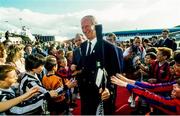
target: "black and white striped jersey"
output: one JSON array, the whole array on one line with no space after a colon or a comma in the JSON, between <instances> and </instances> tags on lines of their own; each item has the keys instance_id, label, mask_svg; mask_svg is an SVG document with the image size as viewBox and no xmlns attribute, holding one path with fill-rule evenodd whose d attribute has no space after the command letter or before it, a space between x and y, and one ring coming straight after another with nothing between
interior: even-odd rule
<instances>
[{"instance_id":1,"label":"black and white striped jersey","mask_svg":"<svg viewBox=\"0 0 180 116\"><path fill-rule=\"evenodd\" d=\"M40 92L39 96L40 95L41 95L45 97L45 99L49 99L50 97L49 91L48 91L43 87L41 82L38 78L36 74L34 75L28 74L30 73L25 73L23 77L21 79L19 86L20 94L22 95L23 94L33 87L37 86L38 88L39 86Z\"/></svg>"},{"instance_id":2,"label":"black and white striped jersey","mask_svg":"<svg viewBox=\"0 0 180 116\"><path fill-rule=\"evenodd\" d=\"M32 114L36 112L38 111L36 110L42 110L40 106L43 104L43 97L41 96L36 96L34 97L33 97L25 101L18 104L19 105L14 106L8 110L4 112L0 112L0 114ZM4 101L12 99L16 97L17 97L15 91L11 88L7 89L0 89L0 100L1 102Z\"/></svg>"}]
</instances>

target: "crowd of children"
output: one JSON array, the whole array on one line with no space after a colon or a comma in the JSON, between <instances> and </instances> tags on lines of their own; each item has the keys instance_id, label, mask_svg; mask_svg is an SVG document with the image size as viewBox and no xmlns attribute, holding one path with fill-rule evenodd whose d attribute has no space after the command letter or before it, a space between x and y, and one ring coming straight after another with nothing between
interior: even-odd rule
<instances>
[{"instance_id":1,"label":"crowd of children","mask_svg":"<svg viewBox=\"0 0 180 116\"><path fill-rule=\"evenodd\" d=\"M84 41L83 35L77 34L73 45L72 43L67 46L66 47L66 43L61 44L53 42L42 43L38 42L30 44L28 43L24 44L13 44L8 40L7 40L0 44L0 112L3 114L49 114L56 115L60 114L69 115L73 109L76 105L75 100L78 96L78 83L77 83L79 71L75 70L80 58L81 52L79 48L80 44ZM122 72L127 78L140 81L152 83L162 83L173 82L180 78L180 52L174 48L168 48L168 46L162 46L158 45L158 40L149 42L149 40L143 40L139 37L135 37L132 41L118 43L114 46L116 46L122 50L123 54ZM160 95L167 97L170 95L168 91L164 93L157 93ZM140 96L143 94L138 94L138 92L132 91L134 93ZM118 84L117 80L113 80L113 83ZM145 102L147 101L142 101L141 104L149 104ZM128 85L127 89L133 89L128 87L131 85ZM151 106L145 106L147 107L151 108ZM122 83L118 85L122 85Z\"/></svg>"}]
</instances>

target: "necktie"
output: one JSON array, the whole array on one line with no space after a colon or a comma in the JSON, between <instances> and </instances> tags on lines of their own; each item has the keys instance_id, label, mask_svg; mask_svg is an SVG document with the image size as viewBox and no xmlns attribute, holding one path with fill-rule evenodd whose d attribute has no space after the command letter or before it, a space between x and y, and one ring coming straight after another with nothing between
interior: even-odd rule
<instances>
[{"instance_id":1,"label":"necktie","mask_svg":"<svg viewBox=\"0 0 180 116\"><path fill-rule=\"evenodd\" d=\"M89 42L89 45L87 55L88 57L91 53L91 44L93 43Z\"/></svg>"}]
</instances>

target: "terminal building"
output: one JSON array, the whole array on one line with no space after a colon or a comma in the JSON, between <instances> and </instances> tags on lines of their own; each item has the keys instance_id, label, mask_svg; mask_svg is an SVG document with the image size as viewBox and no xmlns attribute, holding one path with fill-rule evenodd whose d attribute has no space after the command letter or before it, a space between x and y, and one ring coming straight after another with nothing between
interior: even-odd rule
<instances>
[{"instance_id":1,"label":"terminal building","mask_svg":"<svg viewBox=\"0 0 180 116\"><path fill-rule=\"evenodd\" d=\"M35 36L36 40L44 42L53 41L55 41L55 36L47 35L42 35L32 34Z\"/></svg>"},{"instance_id":2,"label":"terminal building","mask_svg":"<svg viewBox=\"0 0 180 116\"><path fill-rule=\"evenodd\" d=\"M112 33L116 34L117 38L117 41L123 41L131 39L135 37L135 36L139 36L143 38L149 38L153 36L160 36L161 34L163 29L146 29L142 30L138 30L122 31L117 31ZM177 39L175 40L180 40L180 27L176 27L174 28L168 28L170 32L170 37L174 37ZM105 33L106 36L108 33Z\"/></svg>"}]
</instances>

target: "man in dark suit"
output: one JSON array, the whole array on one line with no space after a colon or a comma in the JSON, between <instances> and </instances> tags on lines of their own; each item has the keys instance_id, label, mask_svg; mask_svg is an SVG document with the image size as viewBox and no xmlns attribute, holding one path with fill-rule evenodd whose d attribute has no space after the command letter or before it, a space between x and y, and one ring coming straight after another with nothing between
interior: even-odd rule
<instances>
[{"instance_id":1,"label":"man in dark suit","mask_svg":"<svg viewBox=\"0 0 180 116\"><path fill-rule=\"evenodd\" d=\"M174 38L172 39L173 43L173 51L176 51L177 49L177 47L176 38Z\"/></svg>"},{"instance_id":2,"label":"man in dark suit","mask_svg":"<svg viewBox=\"0 0 180 116\"><path fill-rule=\"evenodd\" d=\"M82 35L84 34L77 33L74 40L76 48L73 50L73 60L72 61L71 70L76 78L77 81L79 78L78 74L77 76L78 71L74 71L76 70L76 66L79 65L80 60L81 56L81 50L80 46L85 40L84 36ZM74 93L78 99L79 95L78 97L79 87L74 87Z\"/></svg>"},{"instance_id":3,"label":"man in dark suit","mask_svg":"<svg viewBox=\"0 0 180 116\"><path fill-rule=\"evenodd\" d=\"M85 39L82 34L78 33L77 33L74 40L76 48L73 50L73 57L72 64L78 65L80 60L81 54L81 47L80 49L81 42L82 44L85 40Z\"/></svg>"},{"instance_id":4,"label":"man in dark suit","mask_svg":"<svg viewBox=\"0 0 180 116\"><path fill-rule=\"evenodd\" d=\"M78 81L80 91L81 103L81 114L84 115L95 115L98 105L99 104L101 100L103 100L104 112L104 114L111 114L113 113L113 109L115 104L113 104L115 99L114 98L114 94L115 90L113 84L111 84L110 77L115 74L120 71L119 70L118 60L115 48L116 47L101 38L101 42L96 36L96 33L95 26L97 22L94 16L89 15L84 17L81 20L81 27L83 32L87 38L88 40L81 44L81 52L82 54L78 68L79 69L81 70L79 82ZM99 88L96 84L96 77L99 63L101 63L102 57L102 44L103 42L104 54L104 59L103 63L108 75L107 79L107 83L105 87L105 89Z\"/></svg>"},{"instance_id":5,"label":"man in dark suit","mask_svg":"<svg viewBox=\"0 0 180 116\"><path fill-rule=\"evenodd\" d=\"M162 38L159 42L158 48L159 47L167 47L172 49L172 50L176 49L174 47L174 45L173 41L169 38L169 30L165 29L162 31Z\"/></svg>"},{"instance_id":6,"label":"man in dark suit","mask_svg":"<svg viewBox=\"0 0 180 116\"><path fill-rule=\"evenodd\" d=\"M124 70L124 66L123 53L122 48L118 47L116 44L116 38L117 38L115 34L113 33L109 33L107 36L106 40L113 44L116 48L116 51L118 59L119 68L120 70L119 71L120 73L124 73L123 70ZM115 86L115 92L114 94L115 98L114 103L115 105L117 94L117 87L115 84L114 88Z\"/></svg>"},{"instance_id":7,"label":"man in dark suit","mask_svg":"<svg viewBox=\"0 0 180 116\"><path fill-rule=\"evenodd\" d=\"M123 57L123 53L122 48L118 47L116 44L116 38L117 38L115 34L114 33L110 33L107 35L107 39L106 40L113 44L116 48L116 50L118 57L119 65L120 69L120 73L124 72L123 71L124 65Z\"/></svg>"}]
</instances>

